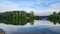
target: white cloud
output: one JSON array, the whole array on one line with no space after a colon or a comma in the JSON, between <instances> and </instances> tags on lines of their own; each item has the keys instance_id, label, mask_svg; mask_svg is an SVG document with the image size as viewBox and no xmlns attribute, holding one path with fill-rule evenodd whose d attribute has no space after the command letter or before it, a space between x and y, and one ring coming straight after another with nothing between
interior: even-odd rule
<instances>
[{"instance_id":1,"label":"white cloud","mask_svg":"<svg viewBox=\"0 0 60 34\"><path fill-rule=\"evenodd\" d=\"M52 4L47 7L43 8L42 5L43 4L44 6L44 3L47 5L51 2L48 2L40 0L41 1L37 0L39 1L36 0L35 2L30 2L32 1L28 2L27 1L25 2L26 1L22 2L13 2L6 0L0 0L0 12L10 11L8 10L12 11L10 10L24 10L28 12L33 11L34 11L35 15L48 15L55 11L58 12L60 11L60 3L56 3ZM53 0L51 0L51 1L52 1ZM45 2L46 2L47 3L45 3Z\"/></svg>"},{"instance_id":2,"label":"white cloud","mask_svg":"<svg viewBox=\"0 0 60 34\"><path fill-rule=\"evenodd\" d=\"M37 10L33 11L35 12L35 15L40 16L46 16L52 14L54 12L60 12L60 10L56 9L48 9L44 10Z\"/></svg>"},{"instance_id":3,"label":"white cloud","mask_svg":"<svg viewBox=\"0 0 60 34\"><path fill-rule=\"evenodd\" d=\"M7 1L3 1L1 2L0 0L0 11L3 12L1 11L5 12L4 11L14 10L18 9L18 5Z\"/></svg>"},{"instance_id":4,"label":"white cloud","mask_svg":"<svg viewBox=\"0 0 60 34\"><path fill-rule=\"evenodd\" d=\"M50 5L51 8L56 9L60 9L60 3L56 3L52 5Z\"/></svg>"}]
</instances>

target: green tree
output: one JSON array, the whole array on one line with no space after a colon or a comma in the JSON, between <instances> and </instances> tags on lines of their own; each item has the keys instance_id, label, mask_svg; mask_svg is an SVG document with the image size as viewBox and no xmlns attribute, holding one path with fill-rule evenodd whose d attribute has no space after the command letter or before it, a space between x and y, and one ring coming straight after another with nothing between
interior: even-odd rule
<instances>
[{"instance_id":1,"label":"green tree","mask_svg":"<svg viewBox=\"0 0 60 34\"><path fill-rule=\"evenodd\" d=\"M31 11L29 17L30 15L30 19L34 19L34 13L35 12Z\"/></svg>"}]
</instances>

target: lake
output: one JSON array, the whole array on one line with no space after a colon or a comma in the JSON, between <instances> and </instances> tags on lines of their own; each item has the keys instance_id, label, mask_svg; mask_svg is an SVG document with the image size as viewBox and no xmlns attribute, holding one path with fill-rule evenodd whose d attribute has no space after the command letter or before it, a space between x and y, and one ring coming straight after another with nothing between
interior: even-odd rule
<instances>
[{"instance_id":1,"label":"lake","mask_svg":"<svg viewBox=\"0 0 60 34\"><path fill-rule=\"evenodd\" d=\"M60 24L57 23L56 25L52 24L54 23L47 20L34 20L34 24L32 25L29 23L28 23L24 25L14 25L8 24L0 23L0 29L3 29L5 33L6 34L60 34Z\"/></svg>"}]
</instances>

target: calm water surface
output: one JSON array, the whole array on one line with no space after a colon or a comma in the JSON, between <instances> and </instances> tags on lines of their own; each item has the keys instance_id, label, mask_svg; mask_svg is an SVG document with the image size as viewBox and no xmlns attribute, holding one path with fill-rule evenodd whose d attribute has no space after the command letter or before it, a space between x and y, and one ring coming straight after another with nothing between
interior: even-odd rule
<instances>
[{"instance_id":1,"label":"calm water surface","mask_svg":"<svg viewBox=\"0 0 60 34\"><path fill-rule=\"evenodd\" d=\"M34 24L32 25L30 25L30 23L25 24L27 25L9 25L2 23L0 23L0 29L3 29L5 32L5 34L60 34L60 25L58 23L55 25L51 22L47 20L34 20Z\"/></svg>"}]
</instances>

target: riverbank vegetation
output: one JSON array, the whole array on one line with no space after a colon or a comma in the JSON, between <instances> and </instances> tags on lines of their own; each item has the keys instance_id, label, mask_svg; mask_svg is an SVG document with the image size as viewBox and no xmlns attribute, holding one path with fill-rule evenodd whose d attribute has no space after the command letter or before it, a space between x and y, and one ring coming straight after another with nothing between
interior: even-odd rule
<instances>
[{"instance_id":1,"label":"riverbank vegetation","mask_svg":"<svg viewBox=\"0 0 60 34\"><path fill-rule=\"evenodd\" d=\"M45 18L54 23L54 24L59 23L60 25L60 11L59 13L53 12L54 13L48 16L35 16L33 11L30 11L30 13L28 13L25 11L6 11L8 12L0 13L0 23L3 23L16 25L24 25L28 23L26 22L30 22L31 25L35 24L34 23L33 24L34 20L38 20L45 19Z\"/></svg>"},{"instance_id":2,"label":"riverbank vegetation","mask_svg":"<svg viewBox=\"0 0 60 34\"><path fill-rule=\"evenodd\" d=\"M29 13L28 13L24 11L6 11L8 12L0 13L0 22L11 24L18 24L16 25L21 24L19 25L23 24L22 25L26 24L26 22L30 22L31 20L31 23L34 19L34 12L32 11Z\"/></svg>"},{"instance_id":3,"label":"riverbank vegetation","mask_svg":"<svg viewBox=\"0 0 60 34\"><path fill-rule=\"evenodd\" d=\"M50 19L60 19L60 11L59 13L53 12L53 14L52 14L47 18Z\"/></svg>"},{"instance_id":4,"label":"riverbank vegetation","mask_svg":"<svg viewBox=\"0 0 60 34\"><path fill-rule=\"evenodd\" d=\"M48 15L48 20L49 20L55 24L59 23L60 25L60 11L59 13L53 12L53 15L52 13L49 17Z\"/></svg>"}]
</instances>

